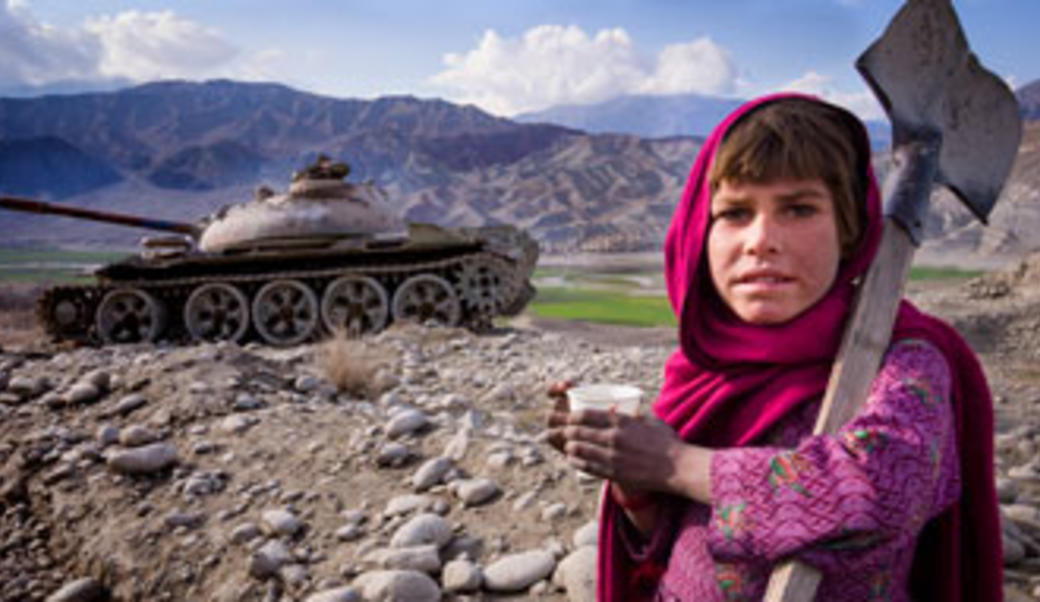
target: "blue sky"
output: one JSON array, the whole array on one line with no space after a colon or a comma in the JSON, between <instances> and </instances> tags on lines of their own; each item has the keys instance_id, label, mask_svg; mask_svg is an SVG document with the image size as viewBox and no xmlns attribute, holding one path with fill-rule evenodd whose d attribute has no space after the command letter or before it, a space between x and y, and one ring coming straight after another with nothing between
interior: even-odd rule
<instances>
[{"instance_id":1,"label":"blue sky","mask_svg":"<svg viewBox=\"0 0 1040 602\"><path fill-rule=\"evenodd\" d=\"M281 82L306 91L340 97L370 98L390 94L410 94L475 104L500 116L554 105L590 103L627 93L660 94L693 92L743 98L783 88L818 93L872 118L880 113L852 66L855 57L878 35L901 3L895 0L511 0L361 0L336 2L255 0L79 0L0 0L0 95L14 91L86 89L165 78L201 80L218 77ZM972 47L988 67L1017 87L1040 78L1040 0L960 0L954 2Z\"/></svg>"}]
</instances>

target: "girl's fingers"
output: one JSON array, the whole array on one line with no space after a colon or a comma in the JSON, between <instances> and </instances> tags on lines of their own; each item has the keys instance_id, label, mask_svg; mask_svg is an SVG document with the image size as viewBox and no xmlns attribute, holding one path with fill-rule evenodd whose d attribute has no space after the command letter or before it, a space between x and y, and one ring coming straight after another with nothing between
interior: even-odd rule
<instances>
[{"instance_id":1,"label":"girl's fingers","mask_svg":"<svg viewBox=\"0 0 1040 602\"><path fill-rule=\"evenodd\" d=\"M568 462L580 469L598 476L609 478L613 475L613 459L610 453L599 446L591 445L577 441L570 440L566 444L564 449Z\"/></svg>"}]
</instances>

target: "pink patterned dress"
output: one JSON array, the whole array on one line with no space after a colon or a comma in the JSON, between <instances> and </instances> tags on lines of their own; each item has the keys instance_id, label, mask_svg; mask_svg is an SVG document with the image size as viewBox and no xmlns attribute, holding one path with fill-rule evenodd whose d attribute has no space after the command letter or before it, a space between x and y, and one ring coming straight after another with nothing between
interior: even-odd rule
<instances>
[{"instance_id":1,"label":"pink patterned dress","mask_svg":"<svg viewBox=\"0 0 1040 602\"><path fill-rule=\"evenodd\" d=\"M631 559L644 567L657 565L662 572L654 599L665 601L760 601L775 562L793 556L820 569L824 575L816 599L834 602L883 600L897 602L912 600L907 588L917 538L924 524L958 499L961 486L952 412L949 402L950 372L943 355L928 342L907 339L890 347L864 409L835 436L810 436L820 402L810 404L783 421L769 434L767 446L725 449L715 453L711 468L712 505L669 499L649 542L644 543L625 520L621 535Z\"/></svg>"}]
</instances>

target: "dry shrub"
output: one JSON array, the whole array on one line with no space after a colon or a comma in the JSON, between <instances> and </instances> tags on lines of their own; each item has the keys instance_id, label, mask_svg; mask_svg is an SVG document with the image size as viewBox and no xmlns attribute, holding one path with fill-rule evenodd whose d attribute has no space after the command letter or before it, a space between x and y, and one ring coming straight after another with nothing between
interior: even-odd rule
<instances>
[{"instance_id":1,"label":"dry shrub","mask_svg":"<svg viewBox=\"0 0 1040 602\"><path fill-rule=\"evenodd\" d=\"M372 399L388 388L386 369L389 364L390 353L369 340L349 337L345 331L339 330L319 347L316 356L317 367L329 382L333 383L339 391L355 396Z\"/></svg>"},{"instance_id":2,"label":"dry shrub","mask_svg":"<svg viewBox=\"0 0 1040 602\"><path fill-rule=\"evenodd\" d=\"M37 323L34 308L36 299L44 288L36 284L20 283L7 283L0 286L0 346L11 347L24 347L42 341L46 339L42 329Z\"/></svg>"}]
</instances>

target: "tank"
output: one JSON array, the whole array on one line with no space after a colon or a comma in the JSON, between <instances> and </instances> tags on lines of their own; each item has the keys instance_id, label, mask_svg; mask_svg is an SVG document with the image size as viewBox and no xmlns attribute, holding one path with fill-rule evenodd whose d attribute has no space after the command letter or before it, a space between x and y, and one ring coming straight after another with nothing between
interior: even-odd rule
<instances>
[{"instance_id":1,"label":"tank","mask_svg":"<svg viewBox=\"0 0 1040 602\"><path fill-rule=\"evenodd\" d=\"M1 195L0 206L19 211L55 214L163 231L167 235L142 239L141 252L95 270L93 284L58 286L47 289L37 301L36 315L51 339L108 344L150 341L244 341L258 339L279 347L300 344L342 330L353 336L377 332L396 320L487 330L496 316L518 314L535 295L530 279L538 257L538 245L528 234L510 225L452 229L424 223L406 223L388 210L385 193L371 183L348 183L349 166L320 157L314 165L294 174L287 191L279 193L262 186L251 201L224 208L194 224L109 213Z\"/></svg>"}]
</instances>

